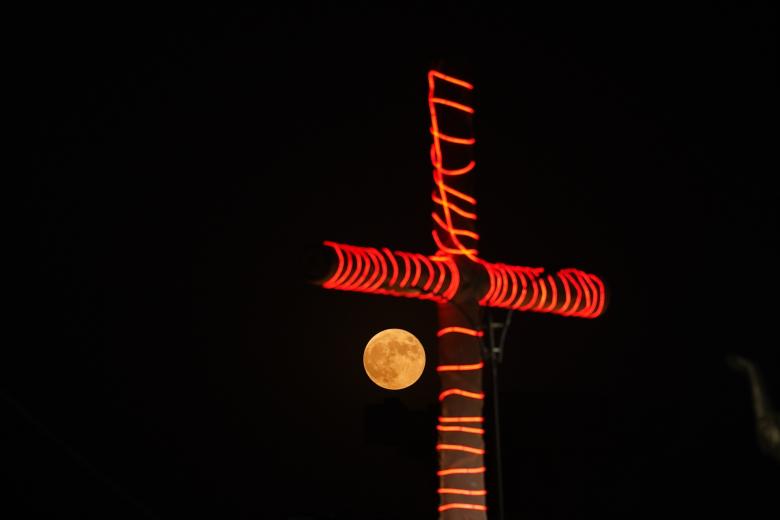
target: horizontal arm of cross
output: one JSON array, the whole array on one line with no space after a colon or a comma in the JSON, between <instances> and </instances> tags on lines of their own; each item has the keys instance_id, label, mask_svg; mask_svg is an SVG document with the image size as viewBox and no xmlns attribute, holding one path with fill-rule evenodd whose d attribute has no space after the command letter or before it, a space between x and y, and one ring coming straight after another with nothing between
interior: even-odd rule
<instances>
[{"instance_id":1,"label":"horizontal arm of cross","mask_svg":"<svg viewBox=\"0 0 780 520\"><path fill-rule=\"evenodd\" d=\"M478 300L481 306L591 318L602 315L606 307L606 293L604 284L598 276L575 269L562 269L553 274L545 273L544 268L515 266L486 262L482 260L473 261L442 254L430 255L348 245L325 241L325 248L330 254L329 271L318 281L324 288L431 300L439 302L456 301L467 292Z\"/></svg>"}]
</instances>

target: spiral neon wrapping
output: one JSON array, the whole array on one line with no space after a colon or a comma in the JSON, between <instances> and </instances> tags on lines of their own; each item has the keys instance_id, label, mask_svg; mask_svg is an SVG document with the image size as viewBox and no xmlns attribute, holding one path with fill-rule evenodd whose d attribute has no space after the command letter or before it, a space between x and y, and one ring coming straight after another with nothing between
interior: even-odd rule
<instances>
[{"instance_id":1,"label":"spiral neon wrapping","mask_svg":"<svg viewBox=\"0 0 780 520\"><path fill-rule=\"evenodd\" d=\"M566 316L594 318L602 314L605 306L605 288L603 282L596 276L577 269L563 269L554 275L544 274L544 269L514 266L481 262L489 276L489 288L478 303L483 306L538 312L549 312Z\"/></svg>"},{"instance_id":2,"label":"spiral neon wrapping","mask_svg":"<svg viewBox=\"0 0 780 520\"><path fill-rule=\"evenodd\" d=\"M421 254L393 251L386 248L380 249L354 246L325 241L324 244L333 248L338 260L335 273L321 285L326 288L433 300L439 302L449 301L453 298L458 288L460 275L452 257L439 255L427 256Z\"/></svg>"},{"instance_id":3,"label":"spiral neon wrapping","mask_svg":"<svg viewBox=\"0 0 780 520\"><path fill-rule=\"evenodd\" d=\"M473 230L473 221L477 218L475 213L476 199L465 193L454 188L448 178L457 177L467 174L474 169L476 163L472 160L454 167L445 167L445 159L442 148L442 143L467 147L465 155L471 155L470 147L476 142L472 136L458 136L447 134L442 128L438 110L448 110L453 112L450 117L468 118L468 124L474 112L473 107L451 100L436 96L437 82L444 82L449 85L470 91L474 88L471 84L433 70L428 73L429 94L428 98L433 140L431 151L431 160L433 167L433 176L436 187L432 197L439 210L431 213L436 226L431 234L440 252L454 255L464 255L475 260L478 253L474 243L480 238Z\"/></svg>"},{"instance_id":4,"label":"spiral neon wrapping","mask_svg":"<svg viewBox=\"0 0 780 520\"><path fill-rule=\"evenodd\" d=\"M323 284L325 288L425 299L441 302L451 301L457 293L462 276L452 256L440 253L432 256L405 252L324 242L333 249L337 257L336 272ZM535 312L545 312L574 317L595 318L603 313L606 301L605 286L599 277L574 268L563 269L554 274L545 274L544 269L490 263L479 259L475 263L485 270L488 287L479 301L480 306ZM461 327L447 327L437 331L437 336L453 333L481 336L483 332Z\"/></svg>"}]
</instances>

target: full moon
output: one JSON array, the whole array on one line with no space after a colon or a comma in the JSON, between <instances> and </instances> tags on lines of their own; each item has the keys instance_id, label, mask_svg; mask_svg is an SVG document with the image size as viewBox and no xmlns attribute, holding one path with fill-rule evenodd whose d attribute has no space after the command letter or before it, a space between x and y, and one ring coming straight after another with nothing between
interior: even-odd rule
<instances>
[{"instance_id":1,"label":"full moon","mask_svg":"<svg viewBox=\"0 0 780 520\"><path fill-rule=\"evenodd\" d=\"M422 373L425 365L425 353L421 342L411 333L401 329L386 329L373 336L366 345L363 357L364 368L369 378L380 387L391 390L399 390L407 387L415 383Z\"/></svg>"}]
</instances>

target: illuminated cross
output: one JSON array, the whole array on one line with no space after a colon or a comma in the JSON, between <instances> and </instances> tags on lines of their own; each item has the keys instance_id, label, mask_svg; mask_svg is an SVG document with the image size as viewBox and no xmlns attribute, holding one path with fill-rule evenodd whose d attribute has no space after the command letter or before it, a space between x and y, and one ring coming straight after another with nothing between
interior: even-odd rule
<instances>
[{"instance_id":1,"label":"illuminated cross","mask_svg":"<svg viewBox=\"0 0 780 520\"><path fill-rule=\"evenodd\" d=\"M473 88L471 84L434 70L428 73L432 142L431 152L434 186L433 239L438 251L432 255L324 242L331 259L330 270L320 283L324 288L432 300L438 304L438 371L441 380L440 409L437 444L439 468L440 519L486 519L485 463L482 372L484 365L481 346L484 333L480 321L479 306L513 310L554 313L559 315L592 318L599 316L605 309L605 288L599 277L574 269L562 269L552 275L537 267L523 267L483 261L478 255L477 246L479 236L475 233L476 201L469 193L468 184L475 166L472 153L474 142L471 120L474 113L470 99Z\"/></svg>"}]
</instances>

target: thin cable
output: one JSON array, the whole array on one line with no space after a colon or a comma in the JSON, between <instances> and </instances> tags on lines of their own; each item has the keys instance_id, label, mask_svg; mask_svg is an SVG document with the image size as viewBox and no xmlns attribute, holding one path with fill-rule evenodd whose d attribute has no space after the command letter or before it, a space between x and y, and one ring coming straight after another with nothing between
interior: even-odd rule
<instances>
[{"instance_id":1,"label":"thin cable","mask_svg":"<svg viewBox=\"0 0 780 520\"><path fill-rule=\"evenodd\" d=\"M499 401L498 368L498 364L501 360L503 356L503 351L507 330L511 322L511 315L513 311L509 310L503 326L498 350L495 349L495 344L492 345L492 354L490 359L492 372L492 378L494 425L494 437L496 458L497 489L498 515L499 520L504 520L504 502L503 477L501 447L500 432ZM488 325L491 330L491 341L494 341L494 336L492 332L492 322Z\"/></svg>"}]
</instances>

